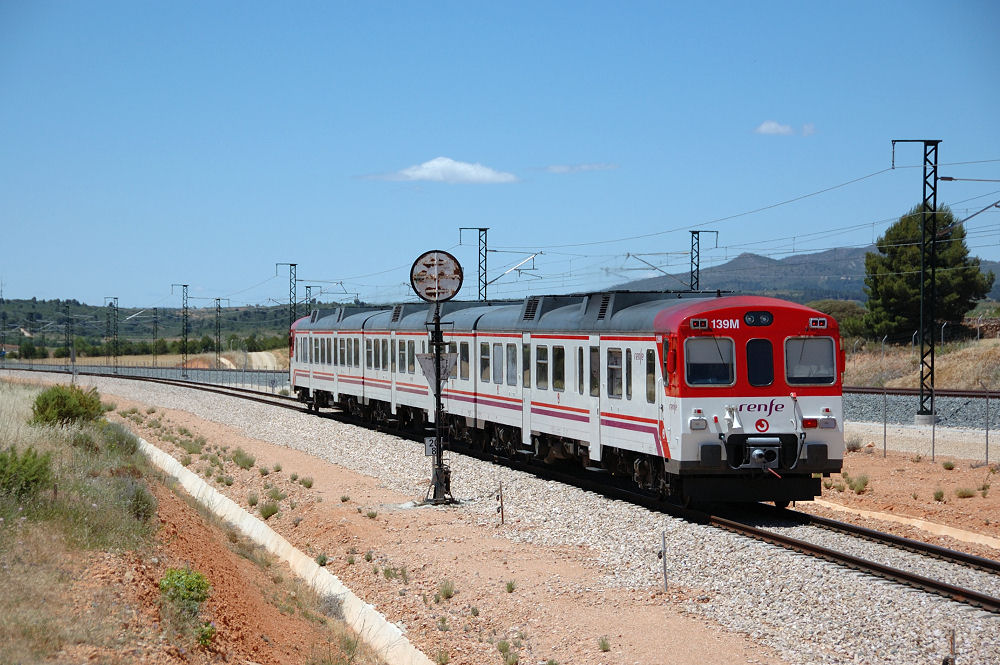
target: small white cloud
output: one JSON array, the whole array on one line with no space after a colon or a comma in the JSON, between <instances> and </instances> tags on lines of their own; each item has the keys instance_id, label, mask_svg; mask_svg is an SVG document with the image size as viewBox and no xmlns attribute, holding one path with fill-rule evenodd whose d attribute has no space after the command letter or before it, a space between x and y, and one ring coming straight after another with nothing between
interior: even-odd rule
<instances>
[{"instance_id":1,"label":"small white cloud","mask_svg":"<svg viewBox=\"0 0 1000 665\"><path fill-rule=\"evenodd\" d=\"M816 133L816 129L814 123L805 123L802 128L802 136L810 136Z\"/></svg>"},{"instance_id":2,"label":"small white cloud","mask_svg":"<svg viewBox=\"0 0 1000 665\"><path fill-rule=\"evenodd\" d=\"M380 179L399 181L415 181L442 182L456 184L489 184L517 182L518 178L512 174L498 171L477 163L469 163L457 161L446 157L438 157L424 163L406 168L394 173L374 177Z\"/></svg>"},{"instance_id":3,"label":"small white cloud","mask_svg":"<svg viewBox=\"0 0 1000 665\"><path fill-rule=\"evenodd\" d=\"M781 124L775 121L769 120L760 124L754 131L759 134L772 135L790 135L794 133L794 131L791 126Z\"/></svg>"},{"instance_id":4,"label":"small white cloud","mask_svg":"<svg viewBox=\"0 0 1000 665\"><path fill-rule=\"evenodd\" d=\"M593 171L610 170L619 168L617 164L597 163L592 163L588 164L564 165L554 165L546 167L546 172L554 174L566 174Z\"/></svg>"}]
</instances>

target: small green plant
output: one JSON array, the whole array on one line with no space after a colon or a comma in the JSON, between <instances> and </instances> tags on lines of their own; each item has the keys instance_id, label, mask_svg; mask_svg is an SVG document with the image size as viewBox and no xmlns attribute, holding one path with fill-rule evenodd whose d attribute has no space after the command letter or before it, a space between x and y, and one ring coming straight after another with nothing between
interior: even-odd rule
<instances>
[{"instance_id":1,"label":"small green plant","mask_svg":"<svg viewBox=\"0 0 1000 665\"><path fill-rule=\"evenodd\" d=\"M300 481L301 485L307 488L311 488L313 485L313 478L309 477L303 477Z\"/></svg>"},{"instance_id":2,"label":"small green plant","mask_svg":"<svg viewBox=\"0 0 1000 665\"><path fill-rule=\"evenodd\" d=\"M446 579L441 582L439 586L439 590L441 597L445 599L449 599L453 597L455 593L455 588L454 583L451 579Z\"/></svg>"},{"instance_id":3,"label":"small green plant","mask_svg":"<svg viewBox=\"0 0 1000 665\"><path fill-rule=\"evenodd\" d=\"M293 526L296 527L300 524L302 520L302 516L296 516L293 520Z\"/></svg>"},{"instance_id":4,"label":"small green plant","mask_svg":"<svg viewBox=\"0 0 1000 665\"><path fill-rule=\"evenodd\" d=\"M833 485L833 483L832 479L828 478L823 480L823 487L826 489L831 489Z\"/></svg>"},{"instance_id":5,"label":"small green plant","mask_svg":"<svg viewBox=\"0 0 1000 665\"><path fill-rule=\"evenodd\" d=\"M146 414L152 414L156 412L156 408L153 406L151 406L146 409Z\"/></svg>"},{"instance_id":6,"label":"small green plant","mask_svg":"<svg viewBox=\"0 0 1000 665\"><path fill-rule=\"evenodd\" d=\"M249 506L253 507L257 505L259 501L259 498L256 492L249 492L247 500Z\"/></svg>"},{"instance_id":7,"label":"small green plant","mask_svg":"<svg viewBox=\"0 0 1000 665\"><path fill-rule=\"evenodd\" d=\"M247 453L241 448L237 448L232 457L234 463L242 469L247 470L253 467L255 463L255 458Z\"/></svg>"},{"instance_id":8,"label":"small green plant","mask_svg":"<svg viewBox=\"0 0 1000 665\"><path fill-rule=\"evenodd\" d=\"M934 500L938 502L942 502L944 499L944 491L939 489L934 492L933 496Z\"/></svg>"},{"instance_id":9,"label":"small green plant","mask_svg":"<svg viewBox=\"0 0 1000 665\"><path fill-rule=\"evenodd\" d=\"M470 610L470 613L472 617L477 617L479 614L479 610L477 606L472 606Z\"/></svg>"},{"instance_id":10,"label":"small green plant","mask_svg":"<svg viewBox=\"0 0 1000 665\"><path fill-rule=\"evenodd\" d=\"M860 436L855 435L848 438L845 442L845 447L848 452L856 452L861 449L863 445L863 441Z\"/></svg>"},{"instance_id":11,"label":"small green plant","mask_svg":"<svg viewBox=\"0 0 1000 665\"><path fill-rule=\"evenodd\" d=\"M316 557L315 562L322 567L327 565L329 559L326 554L321 553Z\"/></svg>"},{"instance_id":12,"label":"small green plant","mask_svg":"<svg viewBox=\"0 0 1000 665\"><path fill-rule=\"evenodd\" d=\"M178 433L182 435L190 438L194 438L194 436L192 432L185 427L184 428L183 426L178 428Z\"/></svg>"},{"instance_id":13,"label":"small green plant","mask_svg":"<svg viewBox=\"0 0 1000 665\"><path fill-rule=\"evenodd\" d=\"M71 442L74 447L77 447L91 453L95 453L99 451L99 447L90 431L85 430L74 432Z\"/></svg>"},{"instance_id":14,"label":"small green plant","mask_svg":"<svg viewBox=\"0 0 1000 665\"><path fill-rule=\"evenodd\" d=\"M844 492L846 488L846 485L842 482L838 482L834 484L834 489L839 492Z\"/></svg>"},{"instance_id":15,"label":"small green plant","mask_svg":"<svg viewBox=\"0 0 1000 665\"><path fill-rule=\"evenodd\" d=\"M599 647L602 652L609 652L611 648L610 640L606 636L602 636L598 641Z\"/></svg>"},{"instance_id":16,"label":"small green plant","mask_svg":"<svg viewBox=\"0 0 1000 665\"><path fill-rule=\"evenodd\" d=\"M267 475L271 472L265 467L259 467L259 472L262 477Z\"/></svg>"},{"instance_id":17,"label":"small green plant","mask_svg":"<svg viewBox=\"0 0 1000 665\"><path fill-rule=\"evenodd\" d=\"M347 561L348 565L354 565L356 561L355 556L351 555L349 555Z\"/></svg>"},{"instance_id":18,"label":"small green plant","mask_svg":"<svg viewBox=\"0 0 1000 665\"><path fill-rule=\"evenodd\" d=\"M508 581L507 581L505 586L507 594L508 593L513 593L516 587L516 584L514 580L510 580Z\"/></svg>"},{"instance_id":19,"label":"small green plant","mask_svg":"<svg viewBox=\"0 0 1000 665\"><path fill-rule=\"evenodd\" d=\"M131 455L137 452L139 444L136 436L125 427L117 423L101 423L100 433L108 449L114 451L127 455Z\"/></svg>"},{"instance_id":20,"label":"small green plant","mask_svg":"<svg viewBox=\"0 0 1000 665\"><path fill-rule=\"evenodd\" d=\"M447 651L443 650L439 650L436 655L435 660L436 665L448 665L450 662L450 657Z\"/></svg>"},{"instance_id":21,"label":"small green plant","mask_svg":"<svg viewBox=\"0 0 1000 665\"><path fill-rule=\"evenodd\" d=\"M510 651L510 644L505 640L499 640L496 645L501 654L507 655Z\"/></svg>"},{"instance_id":22,"label":"small green plant","mask_svg":"<svg viewBox=\"0 0 1000 665\"><path fill-rule=\"evenodd\" d=\"M222 480L223 484L227 486L231 486L234 484L234 480L232 476L227 475L225 476L224 476Z\"/></svg>"},{"instance_id":23,"label":"small green plant","mask_svg":"<svg viewBox=\"0 0 1000 665\"><path fill-rule=\"evenodd\" d=\"M197 629L197 638L199 645L205 648L210 646L217 632L214 622L206 622Z\"/></svg>"},{"instance_id":24,"label":"small green plant","mask_svg":"<svg viewBox=\"0 0 1000 665\"><path fill-rule=\"evenodd\" d=\"M275 463L272 468L273 471L277 473L281 471L283 466L279 463Z\"/></svg>"},{"instance_id":25,"label":"small green plant","mask_svg":"<svg viewBox=\"0 0 1000 665\"><path fill-rule=\"evenodd\" d=\"M371 550L369 550L365 553L364 557L366 562L371 562L373 558L373 554Z\"/></svg>"},{"instance_id":26,"label":"small green plant","mask_svg":"<svg viewBox=\"0 0 1000 665\"><path fill-rule=\"evenodd\" d=\"M450 627L446 616L440 616L438 619L438 629L443 632L446 632L450 630Z\"/></svg>"},{"instance_id":27,"label":"small green plant","mask_svg":"<svg viewBox=\"0 0 1000 665\"><path fill-rule=\"evenodd\" d=\"M190 465L193 461L191 455L185 454L178 460L182 465L186 467Z\"/></svg>"},{"instance_id":28,"label":"small green plant","mask_svg":"<svg viewBox=\"0 0 1000 665\"><path fill-rule=\"evenodd\" d=\"M970 498L975 495L975 491L970 488L958 488L955 493L958 498Z\"/></svg>"},{"instance_id":29,"label":"small green plant","mask_svg":"<svg viewBox=\"0 0 1000 665\"><path fill-rule=\"evenodd\" d=\"M261 505L260 510L260 514L263 519L267 520L278 512L278 505L273 502L268 502Z\"/></svg>"},{"instance_id":30,"label":"small green plant","mask_svg":"<svg viewBox=\"0 0 1000 665\"><path fill-rule=\"evenodd\" d=\"M371 510L366 513L366 517L373 520L377 517L377 512Z\"/></svg>"},{"instance_id":31,"label":"small green plant","mask_svg":"<svg viewBox=\"0 0 1000 665\"><path fill-rule=\"evenodd\" d=\"M441 600L441 596L440 593L435 593L434 596L434 600L435 604L440 604Z\"/></svg>"},{"instance_id":32,"label":"small green plant","mask_svg":"<svg viewBox=\"0 0 1000 665\"><path fill-rule=\"evenodd\" d=\"M862 475L856 478L853 477L848 480L848 485L852 491L859 495L864 493L868 487L869 480L867 475Z\"/></svg>"},{"instance_id":33,"label":"small green plant","mask_svg":"<svg viewBox=\"0 0 1000 665\"><path fill-rule=\"evenodd\" d=\"M350 497L347 495L342 495L340 498L341 502L347 503L346 502L350 501Z\"/></svg>"},{"instance_id":34,"label":"small green plant","mask_svg":"<svg viewBox=\"0 0 1000 665\"><path fill-rule=\"evenodd\" d=\"M166 571L164 576L158 584L162 595L172 606L182 614L190 617L196 616L202 604L208 597L211 588L207 579L202 573L186 568L181 569L171 568Z\"/></svg>"},{"instance_id":35,"label":"small green plant","mask_svg":"<svg viewBox=\"0 0 1000 665\"><path fill-rule=\"evenodd\" d=\"M953 461L944 461L942 464L943 468L947 470L952 470L956 467Z\"/></svg>"},{"instance_id":36,"label":"small green plant","mask_svg":"<svg viewBox=\"0 0 1000 665\"><path fill-rule=\"evenodd\" d=\"M148 523L156 513L157 501L149 491L145 484L129 478L125 478L122 490L122 497L129 513L138 521L142 523Z\"/></svg>"},{"instance_id":37,"label":"small green plant","mask_svg":"<svg viewBox=\"0 0 1000 665\"><path fill-rule=\"evenodd\" d=\"M918 454L918 455L915 456L911 458L911 462L918 463L922 461L922 456Z\"/></svg>"},{"instance_id":38,"label":"small green plant","mask_svg":"<svg viewBox=\"0 0 1000 665\"><path fill-rule=\"evenodd\" d=\"M504 665L518 665L519 661L519 656L516 652L512 651L505 655L504 660Z\"/></svg>"},{"instance_id":39,"label":"small green plant","mask_svg":"<svg viewBox=\"0 0 1000 665\"><path fill-rule=\"evenodd\" d=\"M911 494L911 498L915 500L918 499L918 496L916 492L914 492Z\"/></svg>"},{"instance_id":40,"label":"small green plant","mask_svg":"<svg viewBox=\"0 0 1000 665\"><path fill-rule=\"evenodd\" d=\"M268 496L271 500L276 501L280 501L286 498L287 494L283 492L277 487L272 487L268 492Z\"/></svg>"},{"instance_id":41,"label":"small green plant","mask_svg":"<svg viewBox=\"0 0 1000 665\"><path fill-rule=\"evenodd\" d=\"M52 484L51 452L46 452L40 455L33 447L26 448L22 454L18 454L17 449L12 445L7 451L0 451L0 495L7 495L18 499L31 498Z\"/></svg>"},{"instance_id":42,"label":"small green plant","mask_svg":"<svg viewBox=\"0 0 1000 665\"><path fill-rule=\"evenodd\" d=\"M55 385L44 390L36 397L32 407L32 417L29 423L39 425L66 425L72 422L86 422L95 421L103 415L104 411L96 387L85 390L77 386Z\"/></svg>"},{"instance_id":43,"label":"small green plant","mask_svg":"<svg viewBox=\"0 0 1000 665\"><path fill-rule=\"evenodd\" d=\"M296 482L298 478L298 474L294 472L290 475L290 480L294 482L295 480Z\"/></svg>"}]
</instances>

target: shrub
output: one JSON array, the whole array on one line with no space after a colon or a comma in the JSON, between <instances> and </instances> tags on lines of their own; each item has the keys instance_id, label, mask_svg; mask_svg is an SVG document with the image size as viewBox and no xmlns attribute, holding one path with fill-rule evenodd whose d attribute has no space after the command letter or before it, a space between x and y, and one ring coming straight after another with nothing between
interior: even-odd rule
<instances>
[{"instance_id":1,"label":"shrub","mask_svg":"<svg viewBox=\"0 0 1000 665\"><path fill-rule=\"evenodd\" d=\"M232 457L233 462L242 469L247 470L253 467L255 463L255 458L247 453L241 448L237 448Z\"/></svg>"},{"instance_id":2,"label":"shrub","mask_svg":"<svg viewBox=\"0 0 1000 665\"><path fill-rule=\"evenodd\" d=\"M955 466L954 462L950 461L944 461L942 464L943 468L947 470L952 470L956 467Z\"/></svg>"},{"instance_id":3,"label":"shrub","mask_svg":"<svg viewBox=\"0 0 1000 665\"><path fill-rule=\"evenodd\" d=\"M305 487L310 489L313 485L313 478L309 477L305 477L300 480L300 484Z\"/></svg>"},{"instance_id":4,"label":"shrub","mask_svg":"<svg viewBox=\"0 0 1000 665\"><path fill-rule=\"evenodd\" d=\"M443 632L446 632L450 630L450 627L446 616L440 616L438 619L438 629Z\"/></svg>"},{"instance_id":5,"label":"shrub","mask_svg":"<svg viewBox=\"0 0 1000 665\"><path fill-rule=\"evenodd\" d=\"M260 511L261 517L265 520L267 520L278 512L278 505L273 502L267 502L260 507Z\"/></svg>"},{"instance_id":6,"label":"shrub","mask_svg":"<svg viewBox=\"0 0 1000 665\"><path fill-rule=\"evenodd\" d=\"M944 491L939 489L934 492L933 496L934 500L940 502L944 500Z\"/></svg>"},{"instance_id":7,"label":"shrub","mask_svg":"<svg viewBox=\"0 0 1000 665\"><path fill-rule=\"evenodd\" d=\"M293 481L293 482L298 480L298 474L294 472L290 475L290 480Z\"/></svg>"},{"instance_id":8,"label":"shrub","mask_svg":"<svg viewBox=\"0 0 1000 665\"><path fill-rule=\"evenodd\" d=\"M268 497L274 501L279 501L284 499L288 496L277 487L272 487L268 492Z\"/></svg>"},{"instance_id":9,"label":"shrub","mask_svg":"<svg viewBox=\"0 0 1000 665\"><path fill-rule=\"evenodd\" d=\"M449 599L453 597L455 592L454 582L448 579L444 579L439 586L439 591L443 599Z\"/></svg>"},{"instance_id":10,"label":"shrub","mask_svg":"<svg viewBox=\"0 0 1000 665\"><path fill-rule=\"evenodd\" d=\"M329 559L326 554L321 553L315 558L315 562L322 567L328 563Z\"/></svg>"},{"instance_id":11,"label":"shrub","mask_svg":"<svg viewBox=\"0 0 1000 665\"><path fill-rule=\"evenodd\" d=\"M156 512L157 503L156 500L144 484L128 478L123 489L123 498L128 508L129 513L138 521L143 523L147 523L152 519Z\"/></svg>"},{"instance_id":12,"label":"shrub","mask_svg":"<svg viewBox=\"0 0 1000 665\"><path fill-rule=\"evenodd\" d=\"M185 454L180 458L180 462L184 467L188 466L192 463L192 459L191 455L187 454Z\"/></svg>"},{"instance_id":13,"label":"shrub","mask_svg":"<svg viewBox=\"0 0 1000 665\"><path fill-rule=\"evenodd\" d=\"M275 463L272 468L275 473L280 472L282 469L282 465L279 463Z\"/></svg>"},{"instance_id":14,"label":"shrub","mask_svg":"<svg viewBox=\"0 0 1000 665\"><path fill-rule=\"evenodd\" d=\"M371 562L373 558L373 554L371 550L369 550L365 553L364 557L366 562Z\"/></svg>"},{"instance_id":15,"label":"shrub","mask_svg":"<svg viewBox=\"0 0 1000 665\"><path fill-rule=\"evenodd\" d=\"M189 568L179 569L167 569L164 576L159 583L159 587L164 598L183 615L190 617L197 615L201 605L208 597L211 588L207 579L202 573L193 571Z\"/></svg>"},{"instance_id":16,"label":"shrub","mask_svg":"<svg viewBox=\"0 0 1000 665\"><path fill-rule=\"evenodd\" d=\"M125 455L131 455L136 453L139 445L137 437L125 427L117 423L105 423L101 430L101 435L105 442L109 450L115 451Z\"/></svg>"},{"instance_id":17,"label":"shrub","mask_svg":"<svg viewBox=\"0 0 1000 665\"><path fill-rule=\"evenodd\" d=\"M71 440L72 445L91 453L95 453L99 451L99 447L90 431L85 430L81 430L74 433Z\"/></svg>"},{"instance_id":18,"label":"shrub","mask_svg":"<svg viewBox=\"0 0 1000 665\"><path fill-rule=\"evenodd\" d=\"M970 498L975 495L975 491L970 488L960 488L955 491L957 498Z\"/></svg>"},{"instance_id":19,"label":"shrub","mask_svg":"<svg viewBox=\"0 0 1000 665\"><path fill-rule=\"evenodd\" d=\"M435 662L436 665L448 665L450 662L450 657L447 651L439 650L436 655Z\"/></svg>"},{"instance_id":20,"label":"shrub","mask_svg":"<svg viewBox=\"0 0 1000 665\"><path fill-rule=\"evenodd\" d=\"M97 420L104 413L96 387L85 391L77 386L55 385L41 392L36 398L32 408L31 424L54 425L64 425L74 422L87 422Z\"/></svg>"},{"instance_id":21,"label":"shrub","mask_svg":"<svg viewBox=\"0 0 1000 665\"><path fill-rule=\"evenodd\" d=\"M845 442L846 449L850 452L856 452L862 448L863 442L861 437L855 435L848 438Z\"/></svg>"},{"instance_id":22,"label":"shrub","mask_svg":"<svg viewBox=\"0 0 1000 665\"><path fill-rule=\"evenodd\" d=\"M262 466L263 467L259 467L259 472L262 477L267 476L270 472L267 468Z\"/></svg>"},{"instance_id":23,"label":"shrub","mask_svg":"<svg viewBox=\"0 0 1000 665\"><path fill-rule=\"evenodd\" d=\"M249 506L253 507L257 505L259 501L259 498L256 492L252 492L248 494L247 501Z\"/></svg>"},{"instance_id":24,"label":"shrub","mask_svg":"<svg viewBox=\"0 0 1000 665\"><path fill-rule=\"evenodd\" d=\"M863 494L866 490L869 480L867 475L862 475L854 479L853 477L848 480L848 487L857 494Z\"/></svg>"},{"instance_id":25,"label":"shrub","mask_svg":"<svg viewBox=\"0 0 1000 665\"><path fill-rule=\"evenodd\" d=\"M508 593L513 593L516 587L516 582L512 580L508 580L510 581L507 581L505 586L507 594Z\"/></svg>"},{"instance_id":26,"label":"shrub","mask_svg":"<svg viewBox=\"0 0 1000 665\"><path fill-rule=\"evenodd\" d=\"M476 617L479 615L479 610L477 606L472 606L470 610L471 616Z\"/></svg>"},{"instance_id":27,"label":"shrub","mask_svg":"<svg viewBox=\"0 0 1000 665\"><path fill-rule=\"evenodd\" d=\"M343 502L348 502L350 499L351 498L347 495L342 495L339 499Z\"/></svg>"},{"instance_id":28,"label":"shrub","mask_svg":"<svg viewBox=\"0 0 1000 665\"><path fill-rule=\"evenodd\" d=\"M602 636L599 640L599 647L602 652L609 652L611 647L609 639L606 636Z\"/></svg>"},{"instance_id":29,"label":"shrub","mask_svg":"<svg viewBox=\"0 0 1000 665\"><path fill-rule=\"evenodd\" d=\"M368 518L374 520L377 516L377 512L375 511L369 511L365 514Z\"/></svg>"},{"instance_id":30,"label":"shrub","mask_svg":"<svg viewBox=\"0 0 1000 665\"><path fill-rule=\"evenodd\" d=\"M213 622L206 622L200 626L196 632L197 639L200 646L207 648L213 640L217 632L217 630Z\"/></svg>"},{"instance_id":31,"label":"shrub","mask_svg":"<svg viewBox=\"0 0 1000 665\"><path fill-rule=\"evenodd\" d=\"M50 451L40 455L33 447L28 447L20 456L15 447L11 446L7 451L0 451L0 495L8 495L19 499L32 497L52 483L51 457Z\"/></svg>"},{"instance_id":32,"label":"shrub","mask_svg":"<svg viewBox=\"0 0 1000 665\"><path fill-rule=\"evenodd\" d=\"M506 656L510 650L510 644L505 640L499 640L496 645L499 651Z\"/></svg>"}]
</instances>

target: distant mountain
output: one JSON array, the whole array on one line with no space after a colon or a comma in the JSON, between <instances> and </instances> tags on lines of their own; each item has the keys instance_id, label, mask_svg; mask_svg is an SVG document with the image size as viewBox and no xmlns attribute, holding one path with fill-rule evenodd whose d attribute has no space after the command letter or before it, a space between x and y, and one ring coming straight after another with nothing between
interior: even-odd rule
<instances>
[{"instance_id":1,"label":"distant mountain","mask_svg":"<svg viewBox=\"0 0 1000 665\"><path fill-rule=\"evenodd\" d=\"M876 249L874 245L864 248L839 248L811 254L775 259L749 253L741 254L727 263L702 269L699 276L700 288L704 290L718 289L772 296L803 303L828 298L864 301L865 254ZM676 290L690 283L689 271L669 276L660 276L627 282L614 288L633 290ZM983 260L980 265L984 272L992 270L997 277L989 297L1000 301L1000 262Z\"/></svg>"}]
</instances>

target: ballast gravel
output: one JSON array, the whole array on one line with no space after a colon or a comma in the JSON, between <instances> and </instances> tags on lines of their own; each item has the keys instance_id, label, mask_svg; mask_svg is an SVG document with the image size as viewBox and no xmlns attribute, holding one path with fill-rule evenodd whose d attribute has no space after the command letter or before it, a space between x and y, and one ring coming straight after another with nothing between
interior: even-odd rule
<instances>
[{"instance_id":1,"label":"ballast gravel","mask_svg":"<svg viewBox=\"0 0 1000 665\"><path fill-rule=\"evenodd\" d=\"M544 545L583 545L596 551L607 575L588 584L590 589L649 589L663 586L662 562L656 556L666 538L667 583L693 591L683 609L750 636L775 649L790 663L940 663L947 652L949 631L954 630L959 663L1000 663L1000 617L855 571L712 528L689 523L590 493L462 456L451 455L453 493L462 503L452 508L474 525L495 526L495 494L502 481L509 527L501 532L509 538ZM379 480L387 489L412 495L423 493L430 466L421 446L392 436L278 408L157 384L138 384L111 378L85 377L80 381L101 391L168 408L185 410L205 419L235 427L253 438L296 449ZM906 557L913 555L886 554L883 546L862 542L854 544L855 553L866 558ZM989 593L996 593L996 579L987 582Z\"/></svg>"}]
</instances>

